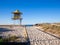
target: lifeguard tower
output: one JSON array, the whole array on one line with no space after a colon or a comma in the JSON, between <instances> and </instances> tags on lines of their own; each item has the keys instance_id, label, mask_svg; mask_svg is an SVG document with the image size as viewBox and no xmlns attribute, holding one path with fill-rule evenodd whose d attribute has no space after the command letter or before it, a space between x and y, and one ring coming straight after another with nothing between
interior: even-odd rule
<instances>
[{"instance_id":1,"label":"lifeguard tower","mask_svg":"<svg viewBox=\"0 0 60 45\"><path fill-rule=\"evenodd\" d=\"M19 10L15 10L17 11L12 12L14 15L12 19L15 20L19 20L20 22L20 26L22 22L21 14L22 14Z\"/></svg>"}]
</instances>

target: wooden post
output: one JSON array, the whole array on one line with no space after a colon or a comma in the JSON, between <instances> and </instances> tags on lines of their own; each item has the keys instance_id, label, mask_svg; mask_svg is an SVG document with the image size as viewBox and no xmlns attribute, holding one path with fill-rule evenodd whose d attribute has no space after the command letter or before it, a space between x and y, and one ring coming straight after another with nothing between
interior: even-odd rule
<instances>
[{"instance_id":1,"label":"wooden post","mask_svg":"<svg viewBox=\"0 0 60 45\"><path fill-rule=\"evenodd\" d=\"M20 18L20 25L22 25L22 18Z\"/></svg>"}]
</instances>

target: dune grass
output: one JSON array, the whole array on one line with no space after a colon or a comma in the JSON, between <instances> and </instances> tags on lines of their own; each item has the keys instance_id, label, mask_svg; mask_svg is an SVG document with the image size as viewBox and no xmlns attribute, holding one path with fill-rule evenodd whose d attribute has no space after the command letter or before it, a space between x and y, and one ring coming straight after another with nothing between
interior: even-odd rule
<instances>
[{"instance_id":1,"label":"dune grass","mask_svg":"<svg viewBox=\"0 0 60 45\"><path fill-rule=\"evenodd\" d=\"M52 33L57 35L60 36L60 26L54 25L49 24L51 23L45 23L43 24L36 25L43 28L41 29L45 29L43 31ZM60 23L56 23L56 24L60 24ZM55 24L55 23L54 22L54 24Z\"/></svg>"}]
</instances>

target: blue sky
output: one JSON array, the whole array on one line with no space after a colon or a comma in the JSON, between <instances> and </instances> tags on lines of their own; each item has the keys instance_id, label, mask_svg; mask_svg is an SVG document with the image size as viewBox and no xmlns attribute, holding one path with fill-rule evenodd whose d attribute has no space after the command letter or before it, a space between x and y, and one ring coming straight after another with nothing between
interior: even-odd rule
<instances>
[{"instance_id":1,"label":"blue sky","mask_svg":"<svg viewBox=\"0 0 60 45\"><path fill-rule=\"evenodd\" d=\"M13 17L13 16L12 12L16 10L16 9L20 10L23 14L22 15L23 21L22 19L22 24L31 24L40 23L44 23L49 22L47 23L51 22L50 23L56 22L60 22L60 1L58 0L0 0L0 24L15 24L13 23L15 22L16 25L18 23L16 22L20 22L18 21L13 21L11 18Z\"/></svg>"}]
</instances>

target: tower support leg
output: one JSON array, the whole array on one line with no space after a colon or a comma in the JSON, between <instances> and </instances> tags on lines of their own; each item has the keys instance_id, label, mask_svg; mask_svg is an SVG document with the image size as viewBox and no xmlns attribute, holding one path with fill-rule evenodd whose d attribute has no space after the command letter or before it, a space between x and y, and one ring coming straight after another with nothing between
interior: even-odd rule
<instances>
[{"instance_id":1,"label":"tower support leg","mask_svg":"<svg viewBox=\"0 0 60 45\"><path fill-rule=\"evenodd\" d=\"M22 19L20 19L20 26L22 25L21 22L22 24Z\"/></svg>"}]
</instances>

